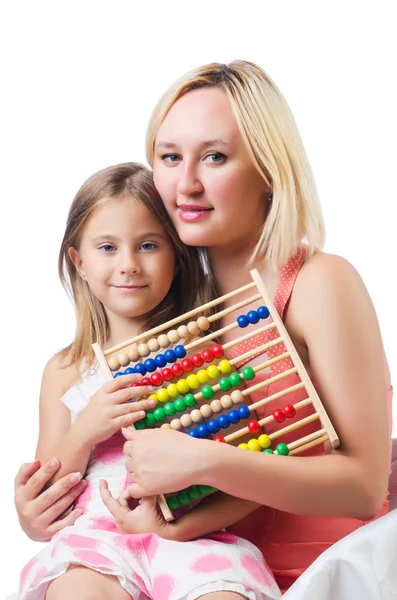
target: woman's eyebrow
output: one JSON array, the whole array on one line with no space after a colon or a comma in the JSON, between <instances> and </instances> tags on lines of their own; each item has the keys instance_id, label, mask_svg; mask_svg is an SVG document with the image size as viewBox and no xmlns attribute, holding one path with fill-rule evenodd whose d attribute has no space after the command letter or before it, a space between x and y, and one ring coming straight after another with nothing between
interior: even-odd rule
<instances>
[{"instance_id":1,"label":"woman's eyebrow","mask_svg":"<svg viewBox=\"0 0 397 600\"><path fill-rule=\"evenodd\" d=\"M204 141L199 144L199 148L204 149L213 146L219 146L221 145L229 148L230 144L220 138L215 139L209 140ZM174 149L178 147L178 144L173 143L169 142L158 142L155 147L158 149Z\"/></svg>"}]
</instances>

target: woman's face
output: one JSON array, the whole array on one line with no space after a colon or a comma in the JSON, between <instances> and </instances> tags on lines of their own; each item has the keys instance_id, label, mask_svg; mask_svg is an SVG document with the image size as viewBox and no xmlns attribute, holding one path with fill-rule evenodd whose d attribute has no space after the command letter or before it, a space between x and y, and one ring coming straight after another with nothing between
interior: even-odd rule
<instances>
[{"instance_id":1,"label":"woman's face","mask_svg":"<svg viewBox=\"0 0 397 600\"><path fill-rule=\"evenodd\" d=\"M263 179L253 165L240 133L228 98L222 90L215 88L206 88L188 92L173 105L159 129L156 140L153 168L155 184L162 198L166 208L183 242L195 246L218 247L222 246L231 250L256 243L259 232L265 220L268 189Z\"/></svg>"}]
</instances>

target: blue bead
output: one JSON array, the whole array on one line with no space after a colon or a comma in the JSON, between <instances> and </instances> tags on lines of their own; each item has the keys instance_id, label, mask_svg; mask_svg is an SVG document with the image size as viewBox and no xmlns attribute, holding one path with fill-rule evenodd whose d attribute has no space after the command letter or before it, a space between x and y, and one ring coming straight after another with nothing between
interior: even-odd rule
<instances>
[{"instance_id":1,"label":"blue bead","mask_svg":"<svg viewBox=\"0 0 397 600\"><path fill-rule=\"evenodd\" d=\"M125 374L125 372L117 371L119 372L114 373L113 377L115 378ZM133 370L132 371L133 373Z\"/></svg>"},{"instance_id":2,"label":"blue bead","mask_svg":"<svg viewBox=\"0 0 397 600\"><path fill-rule=\"evenodd\" d=\"M153 358L149 358L145 360L143 364L144 364L145 368L150 372L154 372L156 370L157 366L155 361Z\"/></svg>"},{"instance_id":3,"label":"blue bead","mask_svg":"<svg viewBox=\"0 0 397 600\"><path fill-rule=\"evenodd\" d=\"M133 374L134 373L134 369L133 367L130 367L126 368L122 374L126 374L125 375L129 374Z\"/></svg>"},{"instance_id":4,"label":"blue bead","mask_svg":"<svg viewBox=\"0 0 397 600\"><path fill-rule=\"evenodd\" d=\"M250 411L247 405L240 405L238 409L238 413L241 419L244 419L249 417L250 415Z\"/></svg>"},{"instance_id":5,"label":"blue bead","mask_svg":"<svg viewBox=\"0 0 397 600\"><path fill-rule=\"evenodd\" d=\"M268 318L270 313L269 312L268 308L265 306L260 306L257 310L258 316L259 314L260 319L264 319Z\"/></svg>"},{"instance_id":6,"label":"blue bead","mask_svg":"<svg viewBox=\"0 0 397 600\"><path fill-rule=\"evenodd\" d=\"M137 373L143 375L143 376L146 375L147 371L147 370L144 365L145 364L139 363L134 366L134 373Z\"/></svg>"},{"instance_id":7,"label":"blue bead","mask_svg":"<svg viewBox=\"0 0 397 600\"><path fill-rule=\"evenodd\" d=\"M174 351L175 353L178 358L184 358L186 355L186 351L183 345L178 345L174 347Z\"/></svg>"},{"instance_id":8,"label":"blue bead","mask_svg":"<svg viewBox=\"0 0 397 600\"><path fill-rule=\"evenodd\" d=\"M207 426L210 432L212 433L216 433L220 430L220 426L218 423L217 419L210 419L212 420L208 421Z\"/></svg>"},{"instance_id":9,"label":"blue bead","mask_svg":"<svg viewBox=\"0 0 397 600\"><path fill-rule=\"evenodd\" d=\"M164 352L164 356L168 363L174 363L177 359L176 353L171 349L169 349Z\"/></svg>"},{"instance_id":10,"label":"blue bead","mask_svg":"<svg viewBox=\"0 0 397 600\"><path fill-rule=\"evenodd\" d=\"M166 366L165 365L167 364L167 360L165 358L163 354L157 354L154 358L155 364L156 362L157 367L161 368Z\"/></svg>"},{"instance_id":11,"label":"blue bead","mask_svg":"<svg viewBox=\"0 0 397 600\"><path fill-rule=\"evenodd\" d=\"M201 438L205 438L209 436L210 435L210 431L206 424L202 424L197 428L198 436Z\"/></svg>"},{"instance_id":12,"label":"blue bead","mask_svg":"<svg viewBox=\"0 0 397 600\"><path fill-rule=\"evenodd\" d=\"M241 418L238 412L238 410L232 410L227 413L227 417L228 416L230 422L234 424L238 423L239 422Z\"/></svg>"},{"instance_id":13,"label":"blue bead","mask_svg":"<svg viewBox=\"0 0 397 600\"><path fill-rule=\"evenodd\" d=\"M255 324L259 322L259 316L256 310L252 310L247 313L247 316L248 320L251 324Z\"/></svg>"},{"instance_id":14,"label":"blue bead","mask_svg":"<svg viewBox=\"0 0 397 600\"><path fill-rule=\"evenodd\" d=\"M237 319L237 323L240 328L244 328L248 326L249 322L249 321L246 315L240 315Z\"/></svg>"},{"instance_id":15,"label":"blue bead","mask_svg":"<svg viewBox=\"0 0 397 600\"><path fill-rule=\"evenodd\" d=\"M198 438L199 436L199 435L196 429L191 429L187 432L191 437Z\"/></svg>"},{"instance_id":16,"label":"blue bead","mask_svg":"<svg viewBox=\"0 0 397 600\"><path fill-rule=\"evenodd\" d=\"M227 415L223 414L224 415L220 415L217 420L218 420L218 424L219 424L221 428L226 428L231 424Z\"/></svg>"}]
</instances>

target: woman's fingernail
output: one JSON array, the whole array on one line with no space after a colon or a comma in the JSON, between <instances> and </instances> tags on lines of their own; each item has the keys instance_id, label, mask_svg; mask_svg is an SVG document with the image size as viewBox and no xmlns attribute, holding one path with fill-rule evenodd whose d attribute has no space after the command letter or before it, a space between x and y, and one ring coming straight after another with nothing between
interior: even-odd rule
<instances>
[{"instance_id":1,"label":"woman's fingernail","mask_svg":"<svg viewBox=\"0 0 397 600\"><path fill-rule=\"evenodd\" d=\"M51 467L55 468L59 466L59 461L57 459L53 458L52 460L51 458L50 465Z\"/></svg>"},{"instance_id":2,"label":"woman's fingernail","mask_svg":"<svg viewBox=\"0 0 397 600\"><path fill-rule=\"evenodd\" d=\"M147 404L149 407L153 407L157 405L156 400L152 399L151 399L147 401Z\"/></svg>"},{"instance_id":3,"label":"woman's fingernail","mask_svg":"<svg viewBox=\"0 0 397 600\"><path fill-rule=\"evenodd\" d=\"M138 418L136 419L141 419L145 417L146 415L147 414L143 411L138 411L140 412L135 413L135 416Z\"/></svg>"},{"instance_id":4,"label":"woman's fingernail","mask_svg":"<svg viewBox=\"0 0 397 600\"><path fill-rule=\"evenodd\" d=\"M70 482L72 483L76 483L80 481L81 481L82 477L81 473L77 472L75 473L73 473L70 477Z\"/></svg>"}]
</instances>

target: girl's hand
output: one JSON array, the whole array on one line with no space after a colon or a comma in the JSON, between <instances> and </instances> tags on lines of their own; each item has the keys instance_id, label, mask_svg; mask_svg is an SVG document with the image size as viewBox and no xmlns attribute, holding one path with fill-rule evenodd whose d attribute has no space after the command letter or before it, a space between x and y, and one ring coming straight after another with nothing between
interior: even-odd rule
<instances>
[{"instance_id":1,"label":"girl's hand","mask_svg":"<svg viewBox=\"0 0 397 600\"><path fill-rule=\"evenodd\" d=\"M38 460L21 466L14 481L15 493L15 504L20 524L23 530L32 540L42 542L50 540L53 535L65 527L74 524L75 520L84 512L80 509L76 509L59 519L86 487L86 482L75 474L66 475L43 492L45 486L60 468L60 462L52 458L42 466Z\"/></svg>"},{"instance_id":2,"label":"girl's hand","mask_svg":"<svg viewBox=\"0 0 397 600\"><path fill-rule=\"evenodd\" d=\"M155 406L155 400L145 400L138 402L130 402L153 393L154 388L150 386L130 387L141 379L141 375L133 374L118 377L104 384L93 396L87 405L77 418L73 427L87 444L91 446L107 439L123 427L127 427L146 416L144 411Z\"/></svg>"}]
</instances>

